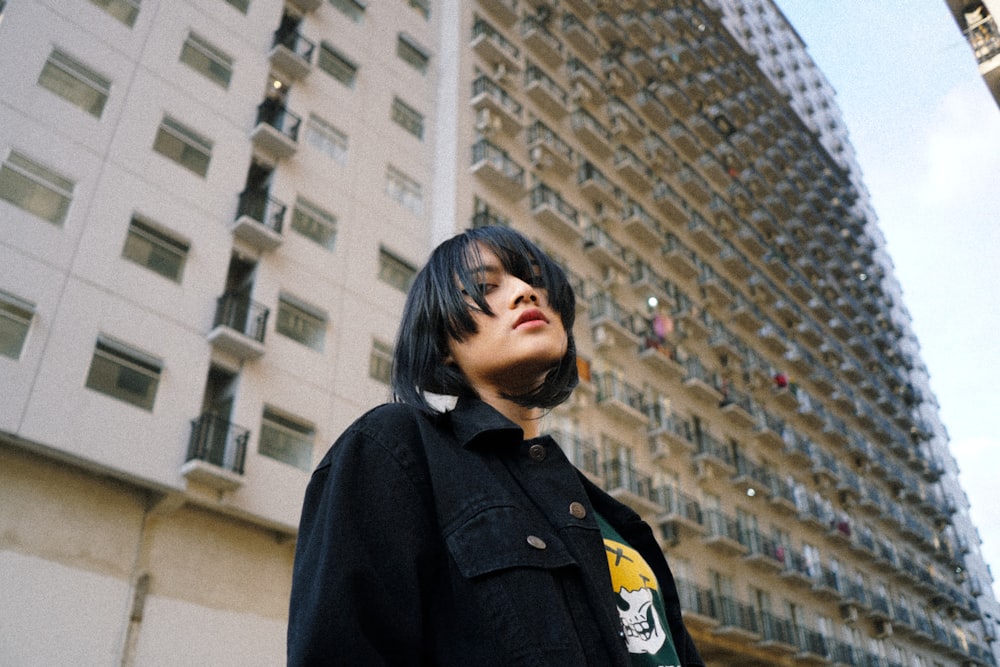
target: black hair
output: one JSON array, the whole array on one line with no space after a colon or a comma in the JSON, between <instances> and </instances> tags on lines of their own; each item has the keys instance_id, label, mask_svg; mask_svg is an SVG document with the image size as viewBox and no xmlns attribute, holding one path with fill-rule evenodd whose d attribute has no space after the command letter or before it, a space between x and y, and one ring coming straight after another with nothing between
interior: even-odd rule
<instances>
[{"instance_id":1,"label":"black hair","mask_svg":"<svg viewBox=\"0 0 1000 667\"><path fill-rule=\"evenodd\" d=\"M558 313L567 335L567 349L562 359L547 374L541 385L525 394L503 396L523 406L551 408L565 401L578 383L575 342L572 331L575 318L575 296L563 269L523 235L506 227L488 226L468 230L441 243L432 253L428 261L416 276L408 294L397 336L392 373L393 392L397 400L427 411L434 411L427 401L426 392L454 396L478 396L457 366L446 361L450 354L449 341L462 341L477 331L471 310L476 309L492 316L482 287L475 271L481 247L494 252L507 273L546 291L549 306Z\"/></svg>"}]
</instances>

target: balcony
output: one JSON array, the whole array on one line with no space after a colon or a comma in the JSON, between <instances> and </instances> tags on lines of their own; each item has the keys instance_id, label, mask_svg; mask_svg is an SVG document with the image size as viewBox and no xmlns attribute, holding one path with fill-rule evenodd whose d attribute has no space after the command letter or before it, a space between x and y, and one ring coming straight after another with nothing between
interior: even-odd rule
<instances>
[{"instance_id":1,"label":"balcony","mask_svg":"<svg viewBox=\"0 0 1000 667\"><path fill-rule=\"evenodd\" d=\"M557 119L565 116L568 112L568 94L536 65L530 62L525 72L525 95L534 101L538 107Z\"/></svg>"},{"instance_id":2,"label":"balcony","mask_svg":"<svg viewBox=\"0 0 1000 667\"><path fill-rule=\"evenodd\" d=\"M530 202L531 212L535 219L557 234L568 239L582 239L583 232L577 210L562 199L560 194L543 183L538 183L530 192Z\"/></svg>"},{"instance_id":3,"label":"balcony","mask_svg":"<svg viewBox=\"0 0 1000 667\"><path fill-rule=\"evenodd\" d=\"M993 68L992 60L1000 55L1000 32L992 15L987 12L984 17L968 26L964 31L965 36L969 43L980 67L980 72L984 75Z\"/></svg>"},{"instance_id":4,"label":"balcony","mask_svg":"<svg viewBox=\"0 0 1000 667\"><path fill-rule=\"evenodd\" d=\"M696 253L682 243L672 233L667 233L666 238L666 243L663 249L663 255L665 263L680 276L687 278L692 278L698 275L699 271L699 267Z\"/></svg>"},{"instance_id":5,"label":"balcony","mask_svg":"<svg viewBox=\"0 0 1000 667\"><path fill-rule=\"evenodd\" d=\"M272 46L269 56L272 66L286 75L290 80L295 81L302 79L310 73L312 65L312 57L315 50L315 43L304 37L295 29L278 29L273 36Z\"/></svg>"},{"instance_id":6,"label":"balcony","mask_svg":"<svg viewBox=\"0 0 1000 667\"><path fill-rule=\"evenodd\" d=\"M500 70L512 74L521 71L522 67L520 50L508 40L491 25L482 19L477 19L473 26L471 48L495 71Z\"/></svg>"},{"instance_id":7,"label":"balcony","mask_svg":"<svg viewBox=\"0 0 1000 667\"><path fill-rule=\"evenodd\" d=\"M684 379L684 387L698 399L717 405L722 402L722 393L719 389L719 379L718 375L707 370L702 364L698 357L690 356L682 361L685 370Z\"/></svg>"},{"instance_id":8,"label":"balcony","mask_svg":"<svg viewBox=\"0 0 1000 667\"><path fill-rule=\"evenodd\" d=\"M189 481L207 486L221 492L233 491L242 485L246 450L249 435L248 431L215 414L206 413L191 422L192 427L186 459L181 469L181 474Z\"/></svg>"},{"instance_id":9,"label":"balcony","mask_svg":"<svg viewBox=\"0 0 1000 667\"><path fill-rule=\"evenodd\" d=\"M522 105L511 97L507 92L488 76L482 74L473 81L470 105L476 110L476 128L480 133L487 134L495 132L513 133L521 129L522 123Z\"/></svg>"},{"instance_id":10,"label":"balcony","mask_svg":"<svg viewBox=\"0 0 1000 667\"><path fill-rule=\"evenodd\" d=\"M624 64L639 76L643 80L650 80L655 78L659 74L659 69L656 63L649 57L644 49L640 48L632 48L625 52L624 56Z\"/></svg>"},{"instance_id":11,"label":"balcony","mask_svg":"<svg viewBox=\"0 0 1000 667\"><path fill-rule=\"evenodd\" d=\"M744 530L743 540L748 552L743 556L743 561L766 572L779 573L784 567L784 551L779 543L755 530Z\"/></svg>"},{"instance_id":12,"label":"balcony","mask_svg":"<svg viewBox=\"0 0 1000 667\"><path fill-rule=\"evenodd\" d=\"M670 126L667 134L669 140L678 151L690 162L695 162L703 150L697 138L680 121L674 121Z\"/></svg>"},{"instance_id":13,"label":"balcony","mask_svg":"<svg viewBox=\"0 0 1000 667\"><path fill-rule=\"evenodd\" d=\"M585 230L583 247L586 254L605 270L606 275L620 276L628 273L629 268L626 260L624 248L616 241L600 226L596 224L592 224Z\"/></svg>"},{"instance_id":14,"label":"balcony","mask_svg":"<svg viewBox=\"0 0 1000 667\"><path fill-rule=\"evenodd\" d=\"M521 35L526 47L530 49L546 64L551 67L558 67L564 61L564 50L563 45L559 38L552 34L546 26L546 22L536 15L524 14L521 23Z\"/></svg>"},{"instance_id":15,"label":"balcony","mask_svg":"<svg viewBox=\"0 0 1000 667\"><path fill-rule=\"evenodd\" d=\"M574 150L553 131L541 121L537 121L528 128L527 139L530 160L537 171L549 170L563 176L571 173L574 167Z\"/></svg>"},{"instance_id":16,"label":"balcony","mask_svg":"<svg viewBox=\"0 0 1000 667\"><path fill-rule=\"evenodd\" d=\"M693 241L706 255L713 257L717 255L722 249L722 239L719 238L717 231L704 217L697 213L692 213L687 227Z\"/></svg>"},{"instance_id":17,"label":"balcony","mask_svg":"<svg viewBox=\"0 0 1000 667\"><path fill-rule=\"evenodd\" d=\"M640 389L626 382L618 373L607 372L594 375L594 382L597 392L596 400L598 405L609 409L610 413L633 427L640 428L648 428L649 418L646 411L646 404L644 392Z\"/></svg>"},{"instance_id":18,"label":"balcony","mask_svg":"<svg viewBox=\"0 0 1000 667\"><path fill-rule=\"evenodd\" d=\"M525 193L525 171L523 167L511 159L505 151L486 139L481 139L472 146L472 163L471 170L473 174L480 178L488 185L507 198L513 200L520 199Z\"/></svg>"},{"instance_id":19,"label":"balcony","mask_svg":"<svg viewBox=\"0 0 1000 667\"><path fill-rule=\"evenodd\" d=\"M250 189L240 193L235 219L230 228L235 236L261 252L268 252L278 247L283 242L283 225L287 206L269 195L268 190Z\"/></svg>"},{"instance_id":20,"label":"balcony","mask_svg":"<svg viewBox=\"0 0 1000 667\"><path fill-rule=\"evenodd\" d=\"M640 109L652 123L654 127L661 127L669 124L671 117L669 111L648 88L641 90L635 96L636 103Z\"/></svg>"},{"instance_id":21,"label":"balcony","mask_svg":"<svg viewBox=\"0 0 1000 667\"><path fill-rule=\"evenodd\" d=\"M652 484L652 478L640 472L635 468L617 459L613 458L604 462L604 474L605 488L609 495L640 513L658 514L662 512L663 508L660 504Z\"/></svg>"},{"instance_id":22,"label":"balcony","mask_svg":"<svg viewBox=\"0 0 1000 667\"><path fill-rule=\"evenodd\" d=\"M741 543L740 529L736 520L730 516L717 509L704 509L703 514L706 533L703 539L705 545L727 555L745 555L749 549Z\"/></svg>"},{"instance_id":23,"label":"balcony","mask_svg":"<svg viewBox=\"0 0 1000 667\"><path fill-rule=\"evenodd\" d=\"M518 0L481 0L479 4L503 25L508 26L514 23L518 15Z\"/></svg>"},{"instance_id":24,"label":"balcony","mask_svg":"<svg viewBox=\"0 0 1000 667\"><path fill-rule=\"evenodd\" d=\"M276 159L287 158L295 154L298 147L298 134L302 118L287 110L282 102L268 97L259 105L254 128L250 136L254 146Z\"/></svg>"},{"instance_id":25,"label":"balcony","mask_svg":"<svg viewBox=\"0 0 1000 667\"><path fill-rule=\"evenodd\" d=\"M590 160L582 160L578 172L578 185L583 195L593 202L598 211L614 209L620 204L620 191Z\"/></svg>"},{"instance_id":26,"label":"balcony","mask_svg":"<svg viewBox=\"0 0 1000 667\"><path fill-rule=\"evenodd\" d=\"M621 349L633 353L639 348L641 331L637 325L635 315L627 312L605 292L597 292L590 300L590 321L595 343L599 347L609 347Z\"/></svg>"},{"instance_id":27,"label":"balcony","mask_svg":"<svg viewBox=\"0 0 1000 667\"><path fill-rule=\"evenodd\" d=\"M695 111L695 105L681 88L671 81L662 81L657 83L656 88L656 93L657 97L667 108L673 116L682 118L687 117Z\"/></svg>"},{"instance_id":28,"label":"balcony","mask_svg":"<svg viewBox=\"0 0 1000 667\"><path fill-rule=\"evenodd\" d=\"M264 353L264 339L269 311L265 306L251 300L246 290L238 292L228 292L218 298L215 317L212 329L206 338L215 348L242 360L255 359Z\"/></svg>"},{"instance_id":29,"label":"balcony","mask_svg":"<svg viewBox=\"0 0 1000 667\"><path fill-rule=\"evenodd\" d=\"M573 101L579 104L591 103L598 104L606 99L606 92L602 81L584 62L572 56L567 62L566 68L569 80L573 86L573 91L572 95Z\"/></svg>"},{"instance_id":30,"label":"balcony","mask_svg":"<svg viewBox=\"0 0 1000 667\"><path fill-rule=\"evenodd\" d=\"M602 11L595 17L594 24L599 35L608 43L613 43L617 42L622 43L625 41L625 32L609 14Z\"/></svg>"},{"instance_id":31,"label":"balcony","mask_svg":"<svg viewBox=\"0 0 1000 667\"><path fill-rule=\"evenodd\" d=\"M646 22L642 16L634 11L627 11L622 14L620 18L620 24L633 42L644 48L648 48L658 41L658 34L656 30Z\"/></svg>"},{"instance_id":32,"label":"balcony","mask_svg":"<svg viewBox=\"0 0 1000 667\"><path fill-rule=\"evenodd\" d=\"M610 132L585 109L578 109L571 114L571 128L581 141L589 148L597 154L603 157L611 156L612 150Z\"/></svg>"},{"instance_id":33,"label":"balcony","mask_svg":"<svg viewBox=\"0 0 1000 667\"><path fill-rule=\"evenodd\" d=\"M651 247L655 247L662 243L664 233L658 221L651 216L642 206L631 200L627 200L623 208L622 217L622 225L626 231L642 243L647 244Z\"/></svg>"},{"instance_id":34,"label":"balcony","mask_svg":"<svg viewBox=\"0 0 1000 667\"><path fill-rule=\"evenodd\" d=\"M566 41L570 43L579 54L590 60L597 58L605 49L599 37L588 29L584 23L574 14L570 12L563 13L561 28Z\"/></svg>"},{"instance_id":35,"label":"balcony","mask_svg":"<svg viewBox=\"0 0 1000 667\"><path fill-rule=\"evenodd\" d=\"M620 97L626 98L638 92L641 86L639 79L615 56L607 52L601 59L601 67L607 82L608 88Z\"/></svg>"},{"instance_id":36,"label":"balcony","mask_svg":"<svg viewBox=\"0 0 1000 667\"><path fill-rule=\"evenodd\" d=\"M666 216L671 223L678 227L684 223L688 218L688 205L678 193L668 184L661 180L655 184L653 194L653 199L662 213Z\"/></svg>"},{"instance_id":37,"label":"balcony","mask_svg":"<svg viewBox=\"0 0 1000 667\"><path fill-rule=\"evenodd\" d=\"M611 130L616 139L625 143L639 141L646 133L645 124L637 114L618 97L610 97L608 104L608 114L611 124Z\"/></svg>"},{"instance_id":38,"label":"balcony","mask_svg":"<svg viewBox=\"0 0 1000 667\"><path fill-rule=\"evenodd\" d=\"M657 489L661 509L665 511L656 520L662 526L668 526L675 537L679 539L689 536L701 536L704 532L700 504L696 499L681 492L670 486L666 486Z\"/></svg>"}]
</instances>

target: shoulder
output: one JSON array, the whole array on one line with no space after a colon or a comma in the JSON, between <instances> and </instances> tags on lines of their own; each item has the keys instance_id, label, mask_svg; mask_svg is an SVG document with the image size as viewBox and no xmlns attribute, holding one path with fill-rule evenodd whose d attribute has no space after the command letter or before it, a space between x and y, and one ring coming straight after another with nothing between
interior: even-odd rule
<instances>
[{"instance_id":1,"label":"shoulder","mask_svg":"<svg viewBox=\"0 0 1000 667\"><path fill-rule=\"evenodd\" d=\"M441 416L427 413L415 407L400 403L387 403L374 408L363 414L347 427L329 450L320 466L329 465L335 461L351 461L354 466L368 460L374 465L381 461L395 460L406 467L412 466L416 461L424 458L423 452L428 433L439 431Z\"/></svg>"}]
</instances>

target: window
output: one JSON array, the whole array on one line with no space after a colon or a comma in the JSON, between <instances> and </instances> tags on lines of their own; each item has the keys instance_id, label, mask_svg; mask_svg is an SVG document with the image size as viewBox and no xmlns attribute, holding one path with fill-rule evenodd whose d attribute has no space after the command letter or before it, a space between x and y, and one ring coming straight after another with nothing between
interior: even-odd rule
<instances>
[{"instance_id":1,"label":"window","mask_svg":"<svg viewBox=\"0 0 1000 667\"><path fill-rule=\"evenodd\" d=\"M0 290L0 354L15 360L19 358L31 324L35 309L34 305L13 295Z\"/></svg>"},{"instance_id":2,"label":"window","mask_svg":"<svg viewBox=\"0 0 1000 667\"><path fill-rule=\"evenodd\" d=\"M250 2L250 0L224 0L229 4L244 14L247 13Z\"/></svg>"},{"instance_id":3,"label":"window","mask_svg":"<svg viewBox=\"0 0 1000 667\"><path fill-rule=\"evenodd\" d=\"M280 296L276 329L280 333L318 351L323 351L326 322L326 317L291 297L287 296Z\"/></svg>"},{"instance_id":4,"label":"window","mask_svg":"<svg viewBox=\"0 0 1000 667\"><path fill-rule=\"evenodd\" d=\"M311 113L306 125L305 140L309 144L327 155L339 164L346 165L347 160L348 140L347 135L314 114Z\"/></svg>"},{"instance_id":5,"label":"window","mask_svg":"<svg viewBox=\"0 0 1000 667\"><path fill-rule=\"evenodd\" d=\"M295 418L290 417L270 407L265 406L262 418L261 431L258 448L260 454L294 466L308 473L312 467L312 454L316 428Z\"/></svg>"},{"instance_id":6,"label":"window","mask_svg":"<svg viewBox=\"0 0 1000 667\"><path fill-rule=\"evenodd\" d=\"M91 0L92 3L102 8L109 14L129 27L133 26L139 12L141 0Z\"/></svg>"},{"instance_id":7,"label":"window","mask_svg":"<svg viewBox=\"0 0 1000 667\"><path fill-rule=\"evenodd\" d=\"M175 282L180 282L189 247L187 243L178 240L161 231L134 215L130 223L122 254L123 257L149 269Z\"/></svg>"},{"instance_id":8,"label":"window","mask_svg":"<svg viewBox=\"0 0 1000 667\"><path fill-rule=\"evenodd\" d=\"M391 165L387 170L386 177L386 192L393 199L401 204L416 215L422 215L423 210L421 185Z\"/></svg>"},{"instance_id":9,"label":"window","mask_svg":"<svg viewBox=\"0 0 1000 667\"><path fill-rule=\"evenodd\" d=\"M423 139L424 121L423 115L405 103L397 97L395 97L392 106L392 120L419 139Z\"/></svg>"},{"instance_id":10,"label":"window","mask_svg":"<svg viewBox=\"0 0 1000 667\"><path fill-rule=\"evenodd\" d=\"M410 37L403 33L399 33L397 43L397 56L401 59L409 64L422 74L426 74L430 57L428 53Z\"/></svg>"},{"instance_id":11,"label":"window","mask_svg":"<svg viewBox=\"0 0 1000 667\"><path fill-rule=\"evenodd\" d=\"M154 150L169 158L193 172L204 177L207 172L211 156L212 142L186 127L168 116L164 116L153 144Z\"/></svg>"},{"instance_id":12,"label":"window","mask_svg":"<svg viewBox=\"0 0 1000 667\"><path fill-rule=\"evenodd\" d=\"M187 37L182 48L179 60L192 68L223 88L228 88L231 79L233 62L232 58L195 33L190 32Z\"/></svg>"},{"instance_id":13,"label":"window","mask_svg":"<svg viewBox=\"0 0 1000 667\"><path fill-rule=\"evenodd\" d=\"M162 362L152 357L116 341L100 336L97 341L95 350L86 383L87 387L118 399L148 410L152 410L162 369Z\"/></svg>"},{"instance_id":14,"label":"window","mask_svg":"<svg viewBox=\"0 0 1000 667\"><path fill-rule=\"evenodd\" d=\"M50 54L39 76L38 84L98 118L101 116L110 90L110 81L74 58L55 48Z\"/></svg>"},{"instance_id":15,"label":"window","mask_svg":"<svg viewBox=\"0 0 1000 667\"><path fill-rule=\"evenodd\" d=\"M7 160L0 169L0 199L5 200L26 211L60 226L65 220L71 200L74 184L70 180L16 152L12 151Z\"/></svg>"},{"instance_id":16,"label":"window","mask_svg":"<svg viewBox=\"0 0 1000 667\"><path fill-rule=\"evenodd\" d=\"M337 219L331 214L304 198L300 197L296 201L292 215L291 225L292 229L327 249L332 250L335 244Z\"/></svg>"},{"instance_id":17,"label":"window","mask_svg":"<svg viewBox=\"0 0 1000 667\"><path fill-rule=\"evenodd\" d=\"M348 87L353 87L357 74L358 66L345 56L324 41L321 45L318 61L318 66L323 70Z\"/></svg>"},{"instance_id":18,"label":"window","mask_svg":"<svg viewBox=\"0 0 1000 667\"><path fill-rule=\"evenodd\" d=\"M416 268L384 249L380 249L378 274L378 278L384 282L404 292L407 292L416 274Z\"/></svg>"},{"instance_id":19,"label":"window","mask_svg":"<svg viewBox=\"0 0 1000 667\"><path fill-rule=\"evenodd\" d=\"M408 5L419 13L425 19L429 19L430 13L430 0L407 0Z\"/></svg>"},{"instance_id":20,"label":"window","mask_svg":"<svg viewBox=\"0 0 1000 667\"><path fill-rule=\"evenodd\" d=\"M374 379L385 384L391 384L391 373L393 357L393 350L391 346L378 340L373 341L369 364L369 376Z\"/></svg>"},{"instance_id":21,"label":"window","mask_svg":"<svg viewBox=\"0 0 1000 667\"><path fill-rule=\"evenodd\" d=\"M329 0L330 4L357 24L363 22L364 14L366 7L364 3L358 0Z\"/></svg>"}]
</instances>

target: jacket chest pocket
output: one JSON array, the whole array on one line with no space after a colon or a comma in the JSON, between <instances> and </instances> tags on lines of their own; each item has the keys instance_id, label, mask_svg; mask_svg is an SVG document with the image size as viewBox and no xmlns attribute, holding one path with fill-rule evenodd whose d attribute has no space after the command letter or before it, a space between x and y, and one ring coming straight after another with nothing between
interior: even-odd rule
<instances>
[{"instance_id":1,"label":"jacket chest pocket","mask_svg":"<svg viewBox=\"0 0 1000 667\"><path fill-rule=\"evenodd\" d=\"M576 593L580 574L576 560L554 532L515 506L488 507L458 526L447 535L446 542L458 575L453 583L463 605L467 602L470 606L469 611L501 645L500 650L506 654L506 664L542 660L542 664L582 664L586 663L577 634L577 616L586 612L584 600Z\"/></svg>"}]
</instances>

